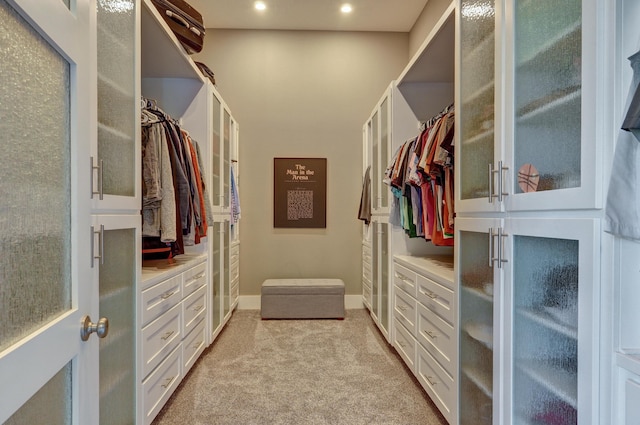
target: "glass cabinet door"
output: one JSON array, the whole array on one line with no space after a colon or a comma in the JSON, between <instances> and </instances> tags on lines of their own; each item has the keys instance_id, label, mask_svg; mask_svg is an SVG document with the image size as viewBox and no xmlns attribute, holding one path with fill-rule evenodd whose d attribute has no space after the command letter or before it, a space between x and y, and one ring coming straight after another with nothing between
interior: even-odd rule
<instances>
[{"instance_id":1,"label":"glass cabinet door","mask_svg":"<svg viewBox=\"0 0 640 425\"><path fill-rule=\"evenodd\" d=\"M232 302L230 292L230 232L230 223L228 219L226 219L223 224L222 257L222 261L223 269L222 267L223 290L223 315L226 319L230 311Z\"/></svg>"},{"instance_id":2,"label":"glass cabinet door","mask_svg":"<svg viewBox=\"0 0 640 425\"><path fill-rule=\"evenodd\" d=\"M513 6L513 36L505 38L512 40L513 68L513 93L510 132L511 163L509 172L511 193L508 208L512 210L529 210L573 208L594 208L598 202L596 183L600 170L595 157L596 107L593 99L596 89L595 71L596 67L596 35L595 5L587 6L588 1L578 0L515 0ZM592 28L587 32L582 28Z\"/></svg>"},{"instance_id":3,"label":"glass cabinet door","mask_svg":"<svg viewBox=\"0 0 640 425\"><path fill-rule=\"evenodd\" d=\"M389 153L391 141L390 132L390 114L389 97L388 94L380 106L379 119L380 127L379 162L380 170L381 174L380 179L381 183L384 176L384 172L389 163ZM379 189L379 206L382 211L386 211L389 206L389 198L390 192L389 188L386 184L380 184Z\"/></svg>"},{"instance_id":4,"label":"glass cabinet door","mask_svg":"<svg viewBox=\"0 0 640 425\"><path fill-rule=\"evenodd\" d=\"M211 282L210 293L211 317L209 334L212 339L215 336L220 328L222 321L221 309L222 305L222 290L221 241L222 221L214 221L211 231L212 236L211 251L211 259L212 269L211 274L212 278Z\"/></svg>"},{"instance_id":5,"label":"glass cabinet door","mask_svg":"<svg viewBox=\"0 0 640 425\"><path fill-rule=\"evenodd\" d=\"M135 318L137 306L136 299L136 285L139 253L139 216L97 216L94 231L100 233L95 235L98 240L95 246L99 246L97 254L100 258L94 260L94 269L98 269L99 295L99 318L106 317L109 321L109 330L106 337L99 339L100 424L111 425L123 425L135 423L136 411L136 376L135 372L137 331Z\"/></svg>"},{"instance_id":6,"label":"glass cabinet door","mask_svg":"<svg viewBox=\"0 0 640 425\"><path fill-rule=\"evenodd\" d=\"M222 197L223 206L227 209L230 204L230 157L231 139L234 128L233 128L231 115L227 109L224 109L224 115L223 148L223 157L222 170L221 174L223 183L222 188Z\"/></svg>"},{"instance_id":7,"label":"glass cabinet door","mask_svg":"<svg viewBox=\"0 0 640 425\"><path fill-rule=\"evenodd\" d=\"M211 165L212 169L211 174L211 184L210 186L211 194L210 198L213 205L217 207L221 206L221 173L222 131L222 120L221 115L222 107L220 99L213 93L212 100L212 123L211 146Z\"/></svg>"},{"instance_id":8,"label":"glass cabinet door","mask_svg":"<svg viewBox=\"0 0 640 425\"><path fill-rule=\"evenodd\" d=\"M371 186L372 194L372 211L375 212L380 209L380 203L379 194L383 184L382 181L382 176L380 166L380 153L379 120L379 113L377 110L372 117L370 123L368 124L370 128L369 136L372 155Z\"/></svg>"},{"instance_id":9,"label":"glass cabinet door","mask_svg":"<svg viewBox=\"0 0 640 425\"><path fill-rule=\"evenodd\" d=\"M489 170L490 166L498 171L500 154L494 147L496 138L495 129L495 63L496 21L495 0L461 0L459 10L460 65L458 87L460 87L456 121L459 136L458 163L456 169L459 173L458 204L462 210L485 211L499 210L500 203L489 203L494 200L490 193L490 182L497 182L498 177Z\"/></svg>"},{"instance_id":10,"label":"glass cabinet door","mask_svg":"<svg viewBox=\"0 0 640 425\"><path fill-rule=\"evenodd\" d=\"M456 254L458 264L460 288L459 295L459 407L459 425L478 425L498 423L499 399L498 383L494 382L494 372L499 370L499 356L493 353L500 353L500 293L499 288L501 268L497 266L500 259L499 238L496 233L500 227L500 219L457 219L456 224L457 233Z\"/></svg>"},{"instance_id":11,"label":"glass cabinet door","mask_svg":"<svg viewBox=\"0 0 640 425\"><path fill-rule=\"evenodd\" d=\"M597 382L598 348L595 344L599 327L598 309L593 306L594 294L599 293L594 284L595 262L598 257L596 220L588 219L514 219L508 221L507 233L511 242L505 285L509 290L505 297L509 304L510 328L507 333L510 339L510 371L511 423L544 423L586 425L597 422L598 387Z\"/></svg>"},{"instance_id":12,"label":"glass cabinet door","mask_svg":"<svg viewBox=\"0 0 640 425\"><path fill-rule=\"evenodd\" d=\"M371 222L372 230L372 275L371 286L372 290L371 295L371 312L374 318L379 318L379 299L380 269L379 271L380 258L379 253L380 247L379 243L380 239L379 233L381 224L375 219Z\"/></svg>"},{"instance_id":13,"label":"glass cabinet door","mask_svg":"<svg viewBox=\"0 0 640 425\"><path fill-rule=\"evenodd\" d=\"M136 19L137 13L136 2L132 0L124 0L116 2L96 1L97 15L97 94L98 134L96 151L92 160L92 190L96 208L106 207L103 202L109 202L108 208L139 209L139 203L136 199L136 180L139 174L139 158L136 140L139 130L139 87L136 74Z\"/></svg>"}]
</instances>

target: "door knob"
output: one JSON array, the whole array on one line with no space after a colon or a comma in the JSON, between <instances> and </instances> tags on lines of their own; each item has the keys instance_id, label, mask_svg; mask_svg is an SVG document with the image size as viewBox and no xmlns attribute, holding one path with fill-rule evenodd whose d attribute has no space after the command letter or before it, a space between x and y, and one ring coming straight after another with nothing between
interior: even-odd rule
<instances>
[{"instance_id":1,"label":"door knob","mask_svg":"<svg viewBox=\"0 0 640 425\"><path fill-rule=\"evenodd\" d=\"M81 337L82 341L87 341L92 333L96 333L99 338L103 338L107 336L109 328L109 323L107 318L103 318L99 319L98 323L92 323L91 319L88 315L84 316L81 322Z\"/></svg>"}]
</instances>

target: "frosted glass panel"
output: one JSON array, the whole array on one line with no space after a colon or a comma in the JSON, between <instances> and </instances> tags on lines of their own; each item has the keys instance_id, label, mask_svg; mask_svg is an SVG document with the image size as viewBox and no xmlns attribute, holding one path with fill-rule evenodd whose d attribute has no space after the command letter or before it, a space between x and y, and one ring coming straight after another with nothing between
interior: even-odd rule
<instances>
[{"instance_id":1,"label":"frosted glass panel","mask_svg":"<svg viewBox=\"0 0 640 425\"><path fill-rule=\"evenodd\" d=\"M489 233L460 232L460 278L461 282L460 305L460 425L492 424L493 374L493 287L493 269L489 265Z\"/></svg>"},{"instance_id":2,"label":"frosted glass panel","mask_svg":"<svg viewBox=\"0 0 640 425\"><path fill-rule=\"evenodd\" d=\"M137 104L135 97L135 5L133 0L98 0L97 4L98 80L98 156L103 162L103 192L110 195L135 196L135 144Z\"/></svg>"},{"instance_id":3,"label":"frosted glass panel","mask_svg":"<svg viewBox=\"0 0 640 425\"><path fill-rule=\"evenodd\" d=\"M380 322L383 328L388 331L389 329L389 254L388 250L389 226L387 223L380 223L380 264L381 269L380 276Z\"/></svg>"},{"instance_id":4,"label":"frosted glass panel","mask_svg":"<svg viewBox=\"0 0 640 425\"><path fill-rule=\"evenodd\" d=\"M382 166L379 155L380 143L379 131L378 112L373 115L371 124L372 154L372 207L374 210L380 208L380 193L382 182L381 168Z\"/></svg>"},{"instance_id":5,"label":"frosted glass panel","mask_svg":"<svg viewBox=\"0 0 640 425\"><path fill-rule=\"evenodd\" d=\"M71 307L70 244L70 96L70 65L4 1L0 1L0 49L4 58L0 63L0 133L2 137L2 164L0 168L0 315L0 351L66 311Z\"/></svg>"},{"instance_id":6,"label":"frosted glass panel","mask_svg":"<svg viewBox=\"0 0 640 425\"><path fill-rule=\"evenodd\" d=\"M230 259L229 255L230 243L230 222L226 220L224 223L223 244L223 258L222 262L224 267L223 272L224 291L223 295L224 299L224 315L225 317L230 310L230 282L229 263Z\"/></svg>"},{"instance_id":7,"label":"frosted glass panel","mask_svg":"<svg viewBox=\"0 0 640 425\"><path fill-rule=\"evenodd\" d=\"M380 223L374 220L372 223L372 280L372 295L371 299L373 316L378 317L379 311L379 290L380 274L379 269L380 247L379 243L380 237Z\"/></svg>"},{"instance_id":8,"label":"frosted glass panel","mask_svg":"<svg viewBox=\"0 0 640 425\"><path fill-rule=\"evenodd\" d=\"M220 192L221 192L221 144L221 103L214 95L213 99L212 112L212 149L212 187L211 189L213 206L221 206Z\"/></svg>"},{"instance_id":9,"label":"frosted glass panel","mask_svg":"<svg viewBox=\"0 0 640 425\"><path fill-rule=\"evenodd\" d=\"M388 117L389 113L388 98L385 98L380 107L380 158L381 170L385 170L389 163L388 152L390 140ZM381 185L380 202L380 206L385 209L388 206L390 189L385 185Z\"/></svg>"},{"instance_id":10,"label":"frosted glass panel","mask_svg":"<svg viewBox=\"0 0 640 425\"><path fill-rule=\"evenodd\" d=\"M71 399L72 395L72 369L71 364L68 364L62 369L39 390L16 412L3 424L6 425L45 424L50 425L68 425L72 423L72 416L71 409L72 403Z\"/></svg>"},{"instance_id":11,"label":"frosted glass panel","mask_svg":"<svg viewBox=\"0 0 640 425\"><path fill-rule=\"evenodd\" d=\"M232 122L230 114L225 109L224 114L224 135L223 158L223 168L222 172L223 180L223 188L224 206L229 207L230 186L230 140L232 129Z\"/></svg>"},{"instance_id":12,"label":"frosted glass panel","mask_svg":"<svg viewBox=\"0 0 640 425\"><path fill-rule=\"evenodd\" d=\"M578 303L578 261L579 241L516 236L514 240L514 304L513 353L514 357L513 376L514 417L532 423L577 424L577 389Z\"/></svg>"},{"instance_id":13,"label":"frosted glass panel","mask_svg":"<svg viewBox=\"0 0 640 425\"><path fill-rule=\"evenodd\" d=\"M100 264L99 282L100 304L100 317L106 317L109 321L109 333L107 337L99 340L100 348L100 425L125 425L135 423L135 376L134 369L135 363L135 292L136 266L135 237L136 233L134 229L104 231L104 264Z\"/></svg>"},{"instance_id":14,"label":"frosted glass panel","mask_svg":"<svg viewBox=\"0 0 640 425\"><path fill-rule=\"evenodd\" d=\"M515 31L515 110L516 118L514 159L515 163L514 184L517 193L579 187L581 172L581 46L582 42L581 31L581 0L521 0L516 2Z\"/></svg>"},{"instance_id":15,"label":"frosted glass panel","mask_svg":"<svg viewBox=\"0 0 640 425\"><path fill-rule=\"evenodd\" d=\"M212 333L217 330L221 323L221 308L222 304L221 293L221 271L220 240L221 222L214 222L213 227L212 262L213 272L211 289L212 308L211 306L212 314L212 325L211 327Z\"/></svg>"},{"instance_id":16,"label":"frosted glass panel","mask_svg":"<svg viewBox=\"0 0 640 425\"><path fill-rule=\"evenodd\" d=\"M461 158L461 199L471 199L489 196L489 184L488 166L494 162L494 118L495 14L495 1L475 1L463 0L461 4L461 68L461 104L458 108L460 126Z\"/></svg>"}]
</instances>

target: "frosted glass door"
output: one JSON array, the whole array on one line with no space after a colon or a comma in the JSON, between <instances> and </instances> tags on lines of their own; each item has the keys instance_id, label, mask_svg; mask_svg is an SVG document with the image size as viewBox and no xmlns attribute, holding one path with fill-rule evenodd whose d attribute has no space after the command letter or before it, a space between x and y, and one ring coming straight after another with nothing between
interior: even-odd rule
<instances>
[{"instance_id":1,"label":"frosted glass door","mask_svg":"<svg viewBox=\"0 0 640 425\"><path fill-rule=\"evenodd\" d=\"M371 284L372 288L371 299L372 315L377 319L379 315L379 309L380 293L379 289L380 285L380 233L381 222L380 224L377 220L371 222L372 228L372 279Z\"/></svg>"},{"instance_id":2,"label":"frosted glass door","mask_svg":"<svg viewBox=\"0 0 640 425\"><path fill-rule=\"evenodd\" d=\"M97 168L93 171L94 191L94 200L112 196L119 198L110 199L109 206L120 208L140 208L135 198L138 159L136 143L136 138L139 131L139 92L136 73L136 2L132 0L115 1L96 1L97 15L97 67L98 125L97 158L92 159Z\"/></svg>"},{"instance_id":3,"label":"frosted glass door","mask_svg":"<svg viewBox=\"0 0 640 425\"><path fill-rule=\"evenodd\" d=\"M513 113L512 160L510 176L514 196L510 200L509 209L552 209L593 207L596 202L595 180L599 169L595 155L595 102L584 102L595 95L596 39L595 5L583 6L593 2L578 0L516 0L514 4L513 45ZM583 10L590 16L584 24ZM586 28L593 28L588 32L582 32Z\"/></svg>"},{"instance_id":4,"label":"frosted glass door","mask_svg":"<svg viewBox=\"0 0 640 425\"><path fill-rule=\"evenodd\" d=\"M379 113L375 112L371 119L370 126L370 135L372 154L371 186L372 194L372 212L379 211L381 203L380 196L380 191L382 188L382 172L380 164L381 163L380 156L380 142L379 119Z\"/></svg>"},{"instance_id":5,"label":"frosted glass door","mask_svg":"<svg viewBox=\"0 0 640 425\"><path fill-rule=\"evenodd\" d=\"M232 119L228 111L225 108L224 112L223 155L222 171L221 175L223 180L222 190L223 206L227 209L230 203L230 157L231 139L233 130Z\"/></svg>"},{"instance_id":6,"label":"frosted glass door","mask_svg":"<svg viewBox=\"0 0 640 425\"><path fill-rule=\"evenodd\" d=\"M381 183L384 176L384 172L389 162L389 153L391 138L389 97L387 96L381 104L379 113L380 127L379 163L380 177L380 183ZM385 184L380 184L379 188L379 205L382 210L386 210L389 206L389 197L390 191L387 185Z\"/></svg>"},{"instance_id":7,"label":"frosted glass door","mask_svg":"<svg viewBox=\"0 0 640 425\"><path fill-rule=\"evenodd\" d=\"M212 249L211 247L212 278L210 290L211 308L211 321L210 336L213 337L220 328L222 321L221 309L222 307L222 286L221 241L222 221L214 221L212 229Z\"/></svg>"},{"instance_id":8,"label":"frosted glass door","mask_svg":"<svg viewBox=\"0 0 640 425\"><path fill-rule=\"evenodd\" d=\"M87 394L95 394L99 383L86 372L97 369L96 337L84 344L79 336L82 316L92 313L92 299L90 259L90 188L86 177L87 164L74 161L75 157L89 158L91 107L88 94L91 90L90 4L84 0L74 1L73 13L61 0L11 1L0 0L0 49L4 58L0 63L0 132L2 136L3 156L0 172L0 423L19 424L46 422L52 424L97 424L94 400Z\"/></svg>"},{"instance_id":9,"label":"frosted glass door","mask_svg":"<svg viewBox=\"0 0 640 425\"><path fill-rule=\"evenodd\" d=\"M594 286L595 261L598 257L595 240L596 229L594 220L584 219L525 220L515 219L509 221L508 232L511 236L512 252L509 259L508 282L511 320L512 380L511 394L513 405L511 411L513 423L550 423L568 425L597 423L597 413L593 410L597 403L597 353L598 311L593 305L594 294L599 292Z\"/></svg>"},{"instance_id":10,"label":"frosted glass door","mask_svg":"<svg viewBox=\"0 0 640 425\"><path fill-rule=\"evenodd\" d=\"M498 169L499 153L494 147L496 137L495 130L495 58L496 24L495 2L491 0L461 0L459 11L460 55L459 85L460 89L456 120L459 130L458 168L460 184L458 197L462 202L459 207L463 210L499 210L499 204L490 204L490 179L497 182L498 176L490 175L489 166ZM469 206L470 200L481 200Z\"/></svg>"},{"instance_id":11,"label":"frosted glass door","mask_svg":"<svg viewBox=\"0 0 640 425\"><path fill-rule=\"evenodd\" d=\"M222 135L221 131L222 127L221 109L222 107L221 102L215 94L212 95L212 124L211 147L211 161L212 167L211 190L211 200L213 205L218 207L222 205L221 194L221 149Z\"/></svg>"},{"instance_id":12,"label":"frosted glass door","mask_svg":"<svg viewBox=\"0 0 640 425\"><path fill-rule=\"evenodd\" d=\"M230 223L228 219L223 222L222 255L222 269L223 291L223 314L226 319L228 314L229 314L232 301L230 294Z\"/></svg>"},{"instance_id":13,"label":"frosted glass door","mask_svg":"<svg viewBox=\"0 0 640 425\"><path fill-rule=\"evenodd\" d=\"M460 409L459 416L461 425L477 425L499 423L499 397L498 384L494 382L494 372L500 369L498 362L500 357L494 354L500 351L500 293L499 289L500 277L498 236L491 236L498 231L500 224L498 220L483 220L457 219L456 224L457 234L456 245L460 285L459 300L459 319L460 339L459 364L460 370L459 391Z\"/></svg>"},{"instance_id":14,"label":"frosted glass door","mask_svg":"<svg viewBox=\"0 0 640 425\"><path fill-rule=\"evenodd\" d=\"M94 268L99 269L99 317L107 317L109 321L109 335L99 340L100 425L125 425L135 423L136 411L136 378L135 373L136 355L136 324L135 319L137 306L135 285L137 273L139 216L111 216L97 218L94 227L94 231L100 231L100 259L94 260Z\"/></svg>"}]
</instances>

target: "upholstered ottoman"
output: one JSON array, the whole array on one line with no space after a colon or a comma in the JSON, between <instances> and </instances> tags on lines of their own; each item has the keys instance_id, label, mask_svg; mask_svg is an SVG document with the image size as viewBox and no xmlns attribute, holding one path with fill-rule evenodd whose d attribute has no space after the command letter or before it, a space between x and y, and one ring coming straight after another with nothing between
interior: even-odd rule
<instances>
[{"instance_id":1,"label":"upholstered ottoman","mask_svg":"<svg viewBox=\"0 0 640 425\"><path fill-rule=\"evenodd\" d=\"M344 282L340 279L268 279L263 282L261 289L261 319L301 319L334 318L340 319L344 318Z\"/></svg>"}]
</instances>

